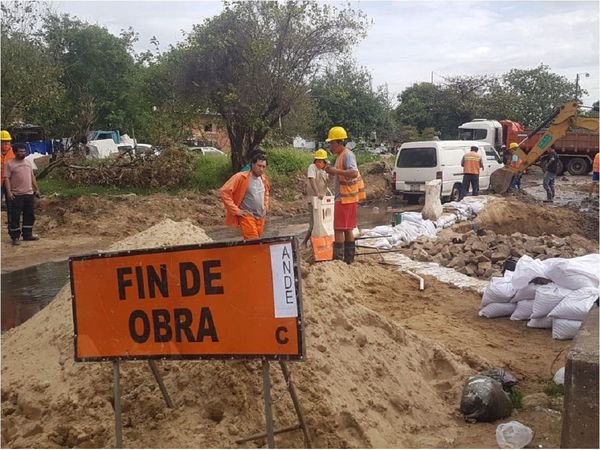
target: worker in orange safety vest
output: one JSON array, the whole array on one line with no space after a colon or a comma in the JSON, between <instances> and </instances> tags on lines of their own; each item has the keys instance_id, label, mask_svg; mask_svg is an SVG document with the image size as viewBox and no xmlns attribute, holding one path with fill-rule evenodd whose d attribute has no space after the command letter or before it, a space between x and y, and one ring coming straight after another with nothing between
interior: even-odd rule
<instances>
[{"instance_id":1,"label":"worker in orange safety vest","mask_svg":"<svg viewBox=\"0 0 600 450\"><path fill-rule=\"evenodd\" d=\"M479 148L476 146L471 146L470 151L464 155L461 161L461 165L463 168L463 179L461 187L461 199L465 197L469 190L469 184L472 188L472 195L475 196L479 195L479 180L480 170L482 170L484 166L479 153Z\"/></svg>"}]
</instances>

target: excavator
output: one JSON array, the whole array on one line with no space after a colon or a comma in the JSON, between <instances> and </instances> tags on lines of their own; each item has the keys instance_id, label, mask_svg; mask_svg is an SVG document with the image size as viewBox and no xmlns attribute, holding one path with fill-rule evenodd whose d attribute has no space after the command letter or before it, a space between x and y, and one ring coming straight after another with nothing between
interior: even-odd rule
<instances>
[{"instance_id":1,"label":"excavator","mask_svg":"<svg viewBox=\"0 0 600 450\"><path fill-rule=\"evenodd\" d=\"M490 179L490 189L496 193L503 194L507 192L510 187L514 177L525 170L530 166L536 163L541 156L546 152L555 141L563 137L567 132L572 127L590 130L597 133L599 130L599 119L590 117L580 117L578 114L578 102L567 102L559 107L555 108L550 116L545 119L542 124L535 129L524 139L519 143L519 147L525 142L545 127L548 127L545 132L534 147L530 151L526 153L520 148L518 148L516 154L521 162L519 166L513 166L509 164L491 174Z\"/></svg>"}]
</instances>

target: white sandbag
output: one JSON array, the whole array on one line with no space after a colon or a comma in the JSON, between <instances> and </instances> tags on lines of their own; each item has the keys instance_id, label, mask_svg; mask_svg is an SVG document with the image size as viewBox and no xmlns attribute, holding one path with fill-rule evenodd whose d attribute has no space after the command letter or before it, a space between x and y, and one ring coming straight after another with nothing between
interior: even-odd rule
<instances>
[{"instance_id":1,"label":"white sandbag","mask_svg":"<svg viewBox=\"0 0 600 450\"><path fill-rule=\"evenodd\" d=\"M528 320L532 313L533 306L534 300L521 300L516 304L516 308L510 318L510 320Z\"/></svg>"},{"instance_id":2,"label":"white sandbag","mask_svg":"<svg viewBox=\"0 0 600 450\"><path fill-rule=\"evenodd\" d=\"M432 180L425 183L425 204L422 211L422 218L434 221L439 219L444 211L441 202L441 180L437 179L436 180Z\"/></svg>"},{"instance_id":3,"label":"white sandbag","mask_svg":"<svg viewBox=\"0 0 600 450\"><path fill-rule=\"evenodd\" d=\"M599 296L599 289L586 287L573 291L563 298L563 299L548 315L548 317L559 319L578 320L583 321L592 308Z\"/></svg>"},{"instance_id":4,"label":"white sandbag","mask_svg":"<svg viewBox=\"0 0 600 450\"><path fill-rule=\"evenodd\" d=\"M544 318L538 319L530 319L527 324L527 327L534 328L540 328L547 329L552 328L552 319L545 317Z\"/></svg>"},{"instance_id":5,"label":"white sandbag","mask_svg":"<svg viewBox=\"0 0 600 450\"><path fill-rule=\"evenodd\" d=\"M543 286L539 286L536 291L531 318L536 319L546 317L563 299L565 297L572 292L570 289L563 288L554 283L550 283Z\"/></svg>"},{"instance_id":6,"label":"white sandbag","mask_svg":"<svg viewBox=\"0 0 600 450\"><path fill-rule=\"evenodd\" d=\"M575 320L559 319L553 319L552 328L552 335L554 339L561 340L573 339L576 335L580 327L581 327L582 321Z\"/></svg>"},{"instance_id":7,"label":"white sandbag","mask_svg":"<svg viewBox=\"0 0 600 450\"><path fill-rule=\"evenodd\" d=\"M548 262L548 267L546 271L547 277L559 285L571 289L578 289L584 287L598 287L600 283L600 253L592 254L570 259L560 259L555 262Z\"/></svg>"},{"instance_id":8,"label":"white sandbag","mask_svg":"<svg viewBox=\"0 0 600 450\"><path fill-rule=\"evenodd\" d=\"M485 306L479 311L479 317L494 318L499 317L510 316L514 311L517 305L513 303L505 302L500 303L492 303Z\"/></svg>"},{"instance_id":9,"label":"white sandbag","mask_svg":"<svg viewBox=\"0 0 600 450\"><path fill-rule=\"evenodd\" d=\"M506 271L503 277L492 277L488 286L484 291L482 299L481 308L493 303L499 303L510 302L517 290L513 286L512 282L513 272L509 271Z\"/></svg>"},{"instance_id":10,"label":"white sandbag","mask_svg":"<svg viewBox=\"0 0 600 450\"><path fill-rule=\"evenodd\" d=\"M513 286L517 289L521 289L526 287L532 279L539 277L546 277L546 270L543 262L539 260L535 260L528 255L524 255L517 262L513 278Z\"/></svg>"},{"instance_id":11,"label":"white sandbag","mask_svg":"<svg viewBox=\"0 0 600 450\"><path fill-rule=\"evenodd\" d=\"M514 296L511 300L511 302L515 303L519 302L523 300L534 300L536 291L538 285L531 283L526 286L522 288L517 290Z\"/></svg>"},{"instance_id":12,"label":"white sandbag","mask_svg":"<svg viewBox=\"0 0 600 450\"><path fill-rule=\"evenodd\" d=\"M564 385L565 371L565 367L562 367L556 372L553 378L554 383L558 385Z\"/></svg>"}]
</instances>

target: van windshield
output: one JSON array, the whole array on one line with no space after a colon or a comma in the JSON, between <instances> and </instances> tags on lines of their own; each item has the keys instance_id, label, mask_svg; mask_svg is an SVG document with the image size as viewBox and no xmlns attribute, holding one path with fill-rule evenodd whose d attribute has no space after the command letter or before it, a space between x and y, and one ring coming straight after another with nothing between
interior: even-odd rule
<instances>
[{"instance_id":1,"label":"van windshield","mask_svg":"<svg viewBox=\"0 0 600 450\"><path fill-rule=\"evenodd\" d=\"M459 131L459 140L485 140L487 136L487 130L483 129L472 129L461 128Z\"/></svg>"},{"instance_id":2,"label":"van windshield","mask_svg":"<svg viewBox=\"0 0 600 450\"><path fill-rule=\"evenodd\" d=\"M436 148L403 148L400 152L397 162L397 168L417 168L436 167L437 163Z\"/></svg>"}]
</instances>

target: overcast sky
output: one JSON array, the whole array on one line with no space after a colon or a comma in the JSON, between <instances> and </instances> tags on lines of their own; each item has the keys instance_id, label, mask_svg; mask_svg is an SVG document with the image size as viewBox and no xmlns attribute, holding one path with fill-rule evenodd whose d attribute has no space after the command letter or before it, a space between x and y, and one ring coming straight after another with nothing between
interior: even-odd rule
<instances>
[{"instance_id":1,"label":"overcast sky","mask_svg":"<svg viewBox=\"0 0 600 450\"><path fill-rule=\"evenodd\" d=\"M483 74L501 74L513 68L524 69L536 67L541 63L549 65L551 70L572 80L580 73L580 85L590 93L582 100L589 105L599 98L600 61L599 36L599 1L378 1L349 1L353 8L363 10L373 22L364 41L357 46L354 52L356 61L370 70L375 85L387 84L394 97L413 82L430 81L433 72L434 82L443 82L443 76ZM118 34L120 30L132 26L140 38L135 51L150 49L149 39L155 35L164 49L182 39L182 30L189 32L192 26L222 11L222 3L218 1L157 1L52 1L54 9L106 27L111 32Z\"/></svg>"}]
</instances>

